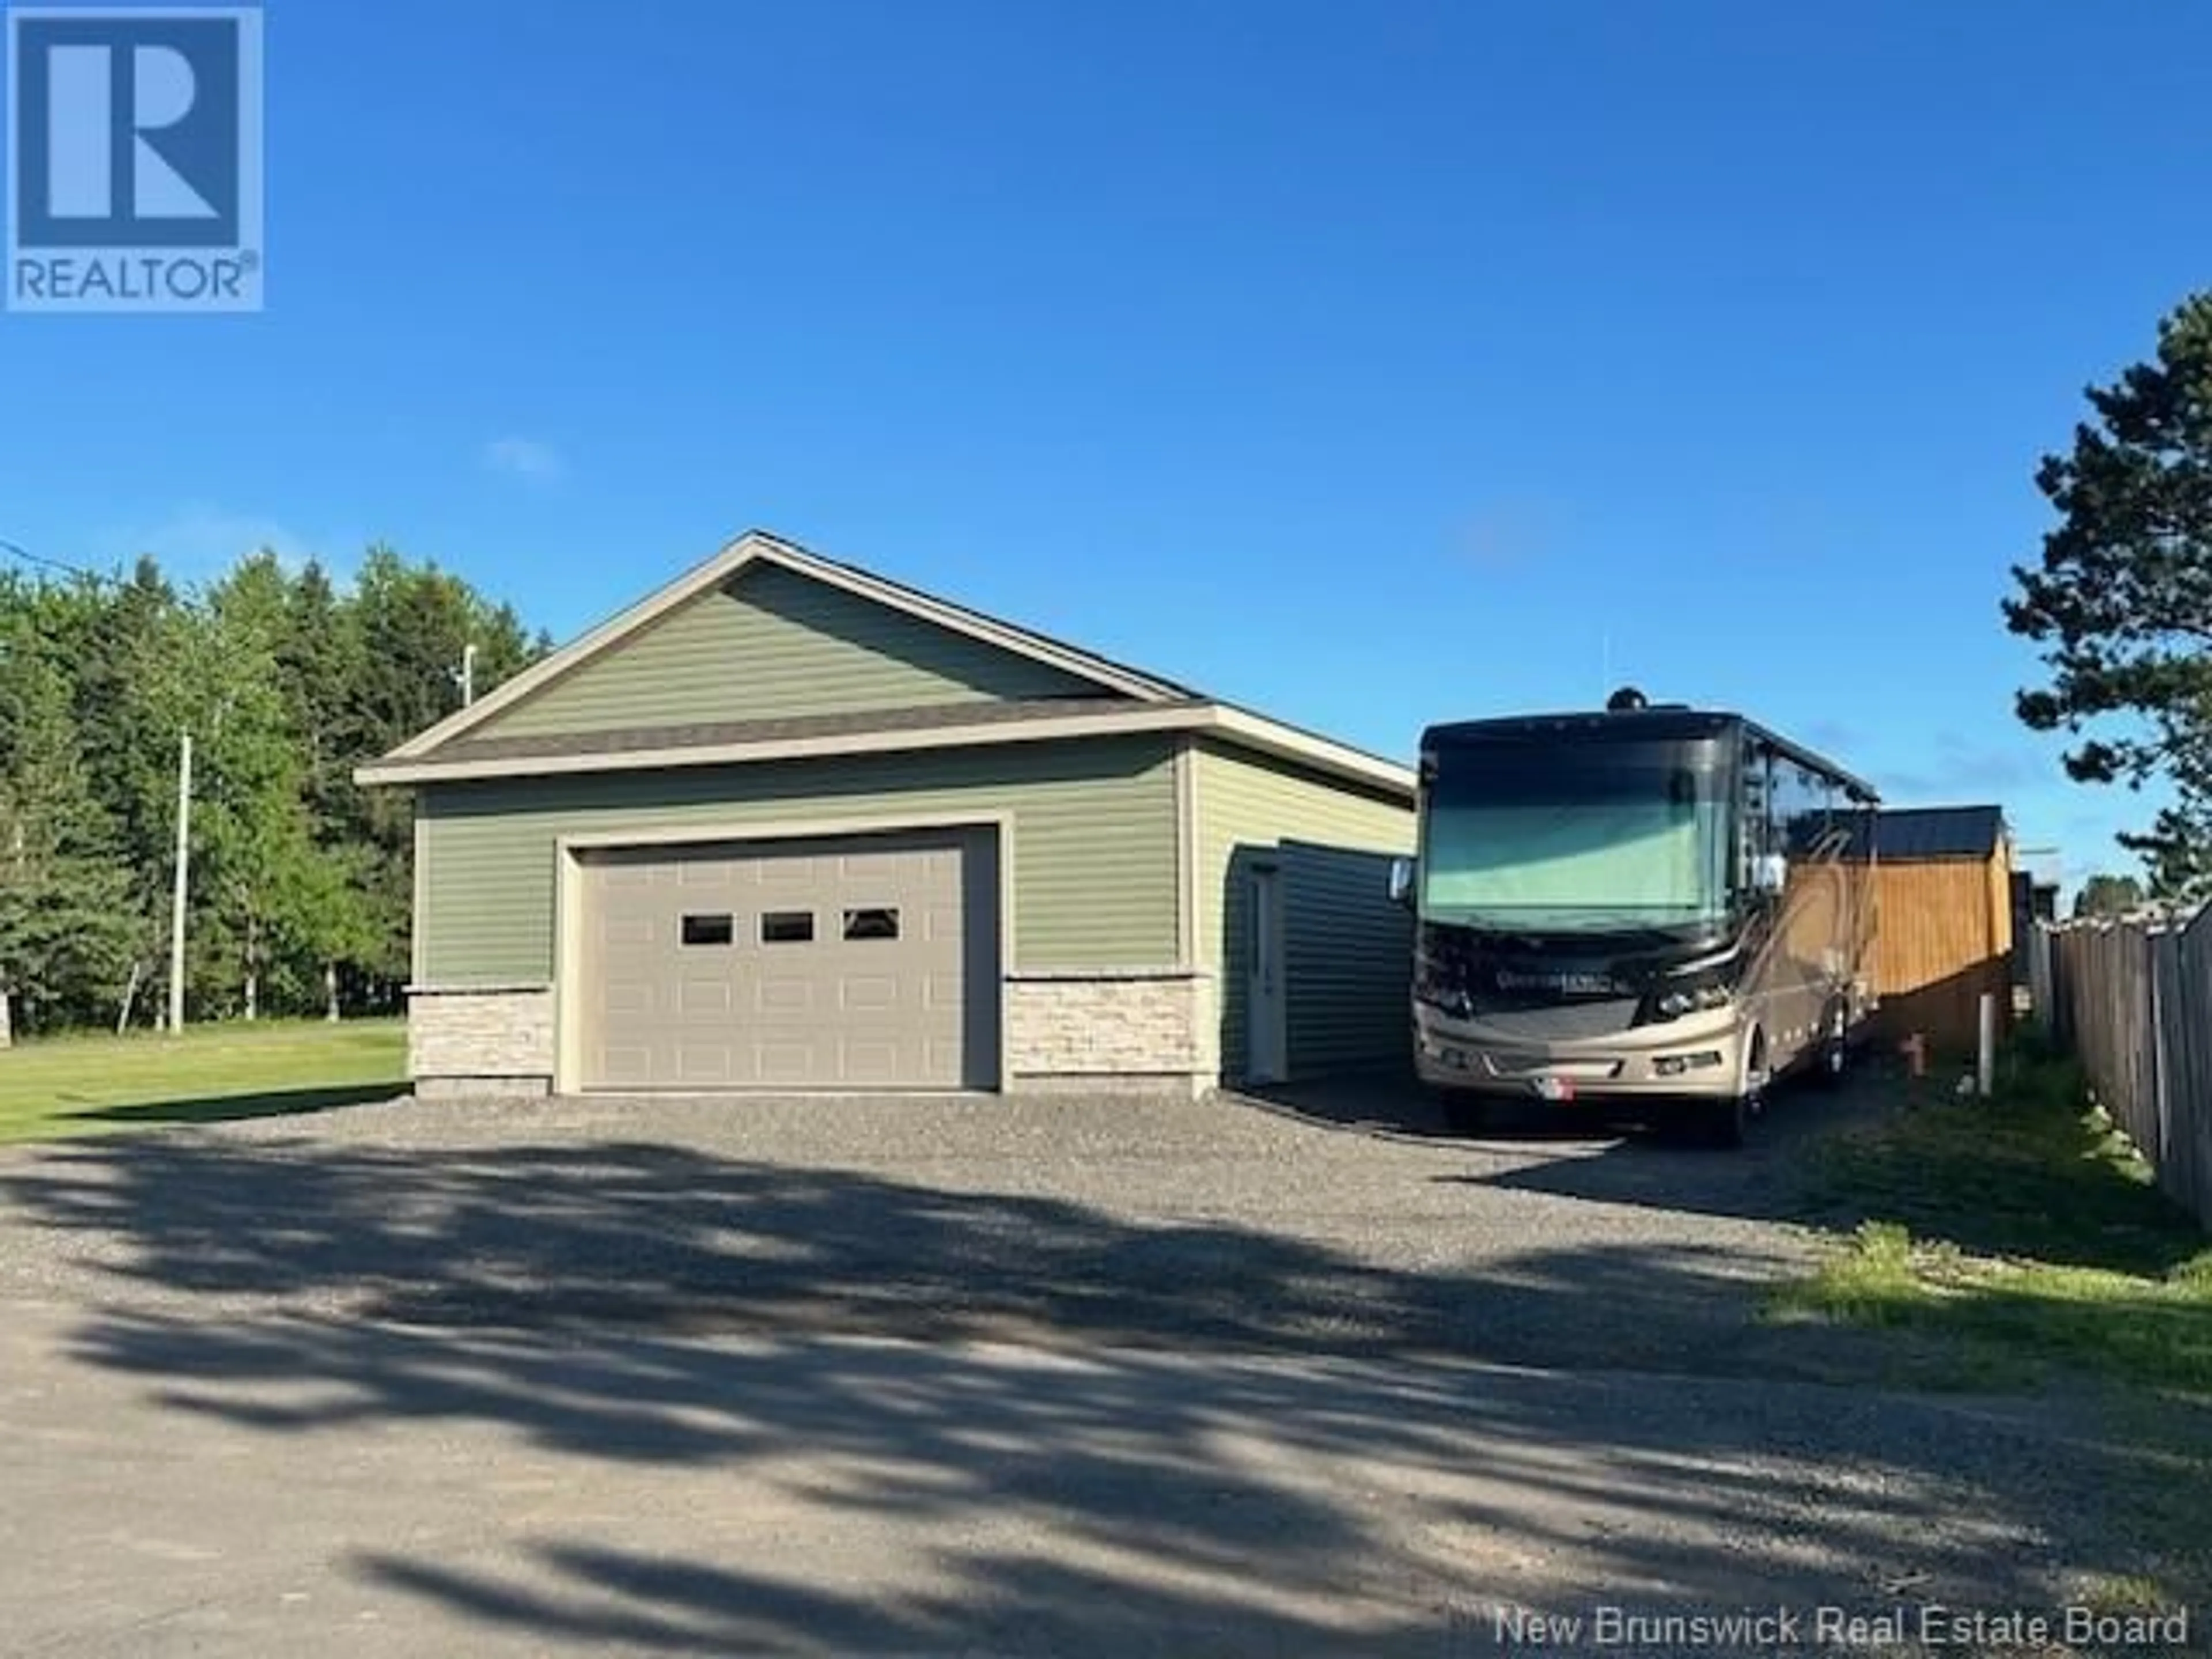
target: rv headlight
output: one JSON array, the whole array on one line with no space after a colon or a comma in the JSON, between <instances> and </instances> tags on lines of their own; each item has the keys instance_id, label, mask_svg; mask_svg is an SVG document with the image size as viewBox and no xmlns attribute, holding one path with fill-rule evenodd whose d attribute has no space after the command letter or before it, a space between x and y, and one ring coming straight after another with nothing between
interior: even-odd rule
<instances>
[{"instance_id":1,"label":"rv headlight","mask_svg":"<svg viewBox=\"0 0 2212 1659\"><path fill-rule=\"evenodd\" d=\"M1653 1005L1656 1013L1662 1018L1676 1018L1694 1012L1709 1011L1724 1006L1729 1000L1729 992L1724 985L1714 981L1702 986L1669 990L1659 995Z\"/></svg>"},{"instance_id":2,"label":"rv headlight","mask_svg":"<svg viewBox=\"0 0 2212 1659\"><path fill-rule=\"evenodd\" d=\"M1465 989L1456 987L1447 988L1425 981L1417 986L1415 994L1419 1001L1442 1012L1449 1018L1463 1021L1472 1018L1474 1012L1473 1000Z\"/></svg>"}]
</instances>

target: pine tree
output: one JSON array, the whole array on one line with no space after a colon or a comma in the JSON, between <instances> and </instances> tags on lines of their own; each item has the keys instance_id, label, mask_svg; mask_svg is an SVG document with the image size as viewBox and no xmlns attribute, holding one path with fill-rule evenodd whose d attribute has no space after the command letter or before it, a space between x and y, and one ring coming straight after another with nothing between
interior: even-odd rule
<instances>
[{"instance_id":1,"label":"pine tree","mask_svg":"<svg viewBox=\"0 0 2212 1659\"><path fill-rule=\"evenodd\" d=\"M17 1024L54 1025L90 1019L121 994L131 945L127 875L118 860L112 824L94 797L76 732L69 679L36 625L41 605L11 605L0 635L0 1031L11 1036Z\"/></svg>"},{"instance_id":2,"label":"pine tree","mask_svg":"<svg viewBox=\"0 0 2212 1659\"><path fill-rule=\"evenodd\" d=\"M364 659L356 612L339 596L319 562L311 561L289 584L284 632L277 650L278 672L293 726L303 745L303 787L316 857L306 866L292 906L293 940L302 957L295 965L295 994L302 1003L319 997L326 1019L338 1019L347 969L386 962L375 916L376 860L361 837L364 812L351 769L361 756L355 701L359 696Z\"/></svg>"},{"instance_id":3,"label":"pine tree","mask_svg":"<svg viewBox=\"0 0 2212 1659\"><path fill-rule=\"evenodd\" d=\"M2016 714L2029 728L2080 738L2063 758L2067 775L2083 783L2167 784L2172 798L2148 830L2118 837L2144 859L2154 897L2193 899L2212 896L2212 289L2190 296L2159 323L2154 356L2086 394L2096 422L2076 424L2070 451L2045 457L2035 480L2060 519L2045 537L2039 563L2013 568L2017 592L2002 604L2009 630L2039 645L2050 682L2017 695Z\"/></svg>"},{"instance_id":4,"label":"pine tree","mask_svg":"<svg viewBox=\"0 0 2212 1659\"><path fill-rule=\"evenodd\" d=\"M293 726L303 746L304 791L313 817L319 842L331 844L343 839L356 809L351 777L357 721L350 708L362 680L362 653L356 619L319 562L310 561L289 583L284 599L285 617L276 651L277 672Z\"/></svg>"},{"instance_id":5,"label":"pine tree","mask_svg":"<svg viewBox=\"0 0 2212 1659\"><path fill-rule=\"evenodd\" d=\"M194 620L153 561L141 558L129 580L95 592L81 630L69 642L77 721L90 786L115 826L117 855L128 882L125 907L131 921L134 954L150 985L164 970L174 840L174 796L181 722L178 703L189 678Z\"/></svg>"}]
</instances>

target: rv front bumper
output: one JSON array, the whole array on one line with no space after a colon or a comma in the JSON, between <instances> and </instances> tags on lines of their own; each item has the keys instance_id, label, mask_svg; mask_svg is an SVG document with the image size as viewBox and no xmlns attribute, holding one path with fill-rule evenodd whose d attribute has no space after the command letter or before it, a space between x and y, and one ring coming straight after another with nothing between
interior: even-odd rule
<instances>
[{"instance_id":1,"label":"rv front bumper","mask_svg":"<svg viewBox=\"0 0 2212 1659\"><path fill-rule=\"evenodd\" d=\"M1601 1042L1545 1043L1437 1020L1417 1019L1414 1034L1416 1067L1420 1082L1431 1087L1516 1099L1559 1103L1676 1097L1732 1097L1742 1088L1745 1037L1731 1017L1717 1020L1692 1018L1634 1030Z\"/></svg>"}]
</instances>

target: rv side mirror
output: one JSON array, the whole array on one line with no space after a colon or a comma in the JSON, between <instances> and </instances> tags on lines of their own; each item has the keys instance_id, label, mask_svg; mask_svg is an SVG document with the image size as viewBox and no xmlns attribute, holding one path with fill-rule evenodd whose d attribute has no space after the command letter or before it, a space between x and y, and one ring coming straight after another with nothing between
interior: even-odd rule
<instances>
[{"instance_id":1,"label":"rv side mirror","mask_svg":"<svg viewBox=\"0 0 2212 1659\"><path fill-rule=\"evenodd\" d=\"M1763 896L1780 895L1786 889L1788 874L1788 860L1784 854L1776 853L1763 855L1757 860L1755 877L1757 890Z\"/></svg>"},{"instance_id":2,"label":"rv side mirror","mask_svg":"<svg viewBox=\"0 0 2212 1659\"><path fill-rule=\"evenodd\" d=\"M1392 902L1408 908L1412 906L1414 889L1415 865L1413 860L1398 856L1391 860L1389 878L1389 893Z\"/></svg>"}]
</instances>

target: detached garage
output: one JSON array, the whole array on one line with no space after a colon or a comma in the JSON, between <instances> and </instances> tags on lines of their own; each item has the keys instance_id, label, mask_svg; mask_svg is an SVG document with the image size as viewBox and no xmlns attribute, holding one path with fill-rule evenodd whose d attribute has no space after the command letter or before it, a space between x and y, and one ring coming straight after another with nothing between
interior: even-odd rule
<instances>
[{"instance_id":1,"label":"detached garage","mask_svg":"<svg viewBox=\"0 0 2212 1659\"><path fill-rule=\"evenodd\" d=\"M1386 896L1388 860L1413 849L1415 783L1410 769L756 533L359 773L360 781L414 792L416 889L410 1066L421 1093L1122 1089L1189 1092L1403 1063L1411 924Z\"/></svg>"}]
</instances>

